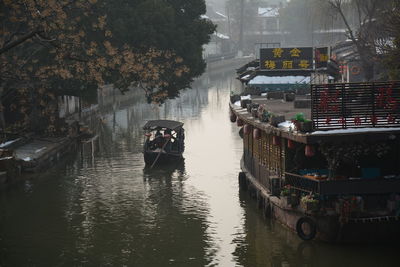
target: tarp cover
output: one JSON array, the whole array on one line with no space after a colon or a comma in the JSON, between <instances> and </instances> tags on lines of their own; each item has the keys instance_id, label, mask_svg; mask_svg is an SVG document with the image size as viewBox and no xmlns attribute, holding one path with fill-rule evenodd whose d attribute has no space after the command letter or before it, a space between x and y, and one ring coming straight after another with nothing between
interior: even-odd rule
<instances>
[{"instance_id":1,"label":"tarp cover","mask_svg":"<svg viewBox=\"0 0 400 267\"><path fill-rule=\"evenodd\" d=\"M306 83L310 83L310 77L308 76L256 76L248 83L251 84L287 84Z\"/></svg>"},{"instance_id":2,"label":"tarp cover","mask_svg":"<svg viewBox=\"0 0 400 267\"><path fill-rule=\"evenodd\" d=\"M180 122L171 120L150 120L152 121L148 121L143 127L144 130L150 130L158 128L167 128L172 130L176 130L182 127L184 123Z\"/></svg>"}]
</instances>

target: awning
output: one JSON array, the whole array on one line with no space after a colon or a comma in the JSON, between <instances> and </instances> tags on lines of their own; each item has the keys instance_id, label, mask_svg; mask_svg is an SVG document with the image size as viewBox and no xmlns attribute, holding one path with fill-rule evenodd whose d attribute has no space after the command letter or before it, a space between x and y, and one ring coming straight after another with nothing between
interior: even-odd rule
<instances>
[{"instance_id":1,"label":"awning","mask_svg":"<svg viewBox=\"0 0 400 267\"><path fill-rule=\"evenodd\" d=\"M176 130L182 127L183 125L183 123L178 121L168 120L150 120L152 121L148 121L143 127L144 130L153 130L159 128L167 128L172 130Z\"/></svg>"}]
</instances>

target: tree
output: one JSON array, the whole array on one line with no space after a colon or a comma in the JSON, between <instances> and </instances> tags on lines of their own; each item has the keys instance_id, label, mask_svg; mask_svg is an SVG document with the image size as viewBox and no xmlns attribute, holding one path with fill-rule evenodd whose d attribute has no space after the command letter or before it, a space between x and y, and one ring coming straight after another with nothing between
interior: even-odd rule
<instances>
[{"instance_id":1,"label":"tree","mask_svg":"<svg viewBox=\"0 0 400 267\"><path fill-rule=\"evenodd\" d=\"M241 49L244 51L253 51L254 43L247 43L245 39L246 33L258 31L256 20L258 15L258 8L260 5L261 0L227 0L226 4L227 8L227 13L229 17L230 29L230 35L236 43L237 49Z\"/></svg>"},{"instance_id":2,"label":"tree","mask_svg":"<svg viewBox=\"0 0 400 267\"><path fill-rule=\"evenodd\" d=\"M200 8L203 0L193 1L199 5L188 5L181 1L144 0L140 1L82 0L73 1L65 0L3 0L0 4L0 18L2 23L0 27L0 95L6 95L11 91L36 91L29 94L33 102L33 96L51 95L53 99L55 94L79 95L90 88L97 89L101 84L112 83L123 92L133 85L143 88L151 101L161 102L173 93L189 84L193 76L198 75L205 69L201 57L201 44L207 42L208 34L213 28L212 23L200 19L200 13L206 10ZM172 45L168 45L177 31L180 39L187 34L191 37L186 44L195 39L196 43L191 46L192 50L186 51L182 45L175 52ZM168 11L166 21L176 20L173 26L163 23L161 11ZM127 6L132 13L127 13L120 21L118 12ZM143 30L139 38L133 38L127 33ZM152 7L157 8L159 16L150 19ZM28 115L32 110L24 109L24 122L28 122ZM148 11L142 14L133 12L139 4L141 11ZM180 21L176 13L178 9L183 13ZM197 38L196 30L204 30ZM41 113L56 113L53 109ZM119 8L107 8L119 4ZM160 44L161 37L167 38ZM163 4L160 10L156 4ZM146 33L146 39L139 39ZM190 28L193 32L188 34Z\"/></svg>"},{"instance_id":3,"label":"tree","mask_svg":"<svg viewBox=\"0 0 400 267\"><path fill-rule=\"evenodd\" d=\"M140 49L148 47L154 47L161 50L173 51L178 56L182 58L182 62L189 70L178 77L166 73L164 76L169 81L169 85L164 88L171 97L178 95L181 88L188 88L194 77L201 75L205 68L205 63L202 57L202 46L209 42L210 36L215 30L215 26L208 20L200 16L206 12L204 0L194 0L190 1L178 0L141 0L135 1L113 0L115 1L105 0L106 9L109 10L109 16L110 26L116 39L122 42L129 43Z\"/></svg>"},{"instance_id":4,"label":"tree","mask_svg":"<svg viewBox=\"0 0 400 267\"><path fill-rule=\"evenodd\" d=\"M347 32L348 37L353 43L356 48L367 80L373 79L374 75L374 66L377 59L377 41L381 38L380 34L383 30L378 27L379 23L379 19L384 17L385 11L389 10L393 0L329 0L328 3L332 10L338 14L344 22ZM349 13L357 18L357 23L352 24L350 18ZM356 12L347 12L350 10L354 10Z\"/></svg>"},{"instance_id":5,"label":"tree","mask_svg":"<svg viewBox=\"0 0 400 267\"><path fill-rule=\"evenodd\" d=\"M393 6L389 11L386 17L387 18L387 22L384 28L387 34L387 35L391 37L392 42L386 42L383 46L383 50L385 54L384 62L389 70L389 78L396 80L400 80L400 2L394 1Z\"/></svg>"}]
</instances>

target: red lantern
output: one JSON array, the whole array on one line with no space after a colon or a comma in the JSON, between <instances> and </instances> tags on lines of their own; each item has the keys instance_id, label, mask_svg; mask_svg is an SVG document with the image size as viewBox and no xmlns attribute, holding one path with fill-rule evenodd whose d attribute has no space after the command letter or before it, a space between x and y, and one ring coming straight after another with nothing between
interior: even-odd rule
<instances>
[{"instance_id":1,"label":"red lantern","mask_svg":"<svg viewBox=\"0 0 400 267\"><path fill-rule=\"evenodd\" d=\"M234 114L231 110L230 115L230 120L232 123L236 122L237 117L236 114Z\"/></svg>"},{"instance_id":2,"label":"red lantern","mask_svg":"<svg viewBox=\"0 0 400 267\"><path fill-rule=\"evenodd\" d=\"M271 141L273 141L273 145L277 145L276 146L280 145L280 138L277 136L273 136L273 140Z\"/></svg>"},{"instance_id":3,"label":"red lantern","mask_svg":"<svg viewBox=\"0 0 400 267\"><path fill-rule=\"evenodd\" d=\"M295 148L295 142L293 140L289 139L287 141L287 146L290 150L291 149Z\"/></svg>"},{"instance_id":4,"label":"red lantern","mask_svg":"<svg viewBox=\"0 0 400 267\"><path fill-rule=\"evenodd\" d=\"M239 119L237 119L236 123L237 121L237 126L241 127L241 126L245 125L244 124L243 120Z\"/></svg>"},{"instance_id":5,"label":"red lantern","mask_svg":"<svg viewBox=\"0 0 400 267\"><path fill-rule=\"evenodd\" d=\"M145 133L145 135L147 138L151 137L151 133Z\"/></svg>"},{"instance_id":6,"label":"red lantern","mask_svg":"<svg viewBox=\"0 0 400 267\"><path fill-rule=\"evenodd\" d=\"M261 133L260 129L256 128L254 128L253 131L253 138L258 140L259 139L261 138Z\"/></svg>"},{"instance_id":7,"label":"red lantern","mask_svg":"<svg viewBox=\"0 0 400 267\"><path fill-rule=\"evenodd\" d=\"M313 157L315 155L315 151L313 146L310 145L306 145L305 148L305 156L309 157Z\"/></svg>"},{"instance_id":8,"label":"red lantern","mask_svg":"<svg viewBox=\"0 0 400 267\"><path fill-rule=\"evenodd\" d=\"M251 127L249 124L245 124L243 128L244 130L244 134L248 135L249 133L250 135Z\"/></svg>"}]
</instances>

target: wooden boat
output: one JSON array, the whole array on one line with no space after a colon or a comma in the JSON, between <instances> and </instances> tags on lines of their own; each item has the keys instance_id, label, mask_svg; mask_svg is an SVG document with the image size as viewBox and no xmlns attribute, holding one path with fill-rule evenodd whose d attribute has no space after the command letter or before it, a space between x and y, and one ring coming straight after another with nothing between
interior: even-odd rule
<instances>
[{"instance_id":1,"label":"wooden boat","mask_svg":"<svg viewBox=\"0 0 400 267\"><path fill-rule=\"evenodd\" d=\"M268 92L266 96L243 97L240 101L231 97L230 110L230 120L238 124L243 140L243 155L239 177L239 186L250 193L257 201L264 214L276 220L296 232L301 239L306 240L316 239L331 242L398 242L400 235L400 87L399 80L389 82L312 84L310 90L311 95L295 95L291 102L284 98L287 92ZM284 72L258 72L253 75L280 75Z\"/></svg>"},{"instance_id":2,"label":"wooden boat","mask_svg":"<svg viewBox=\"0 0 400 267\"><path fill-rule=\"evenodd\" d=\"M185 149L184 142L184 134L183 123L181 122L170 120L150 120L143 127L145 134L144 151L143 149L145 163L152 167L157 164L164 164L180 160L184 157L182 155Z\"/></svg>"}]
</instances>

